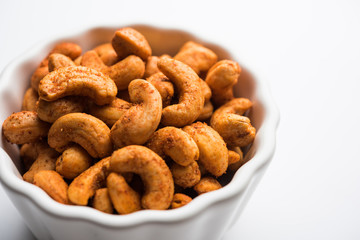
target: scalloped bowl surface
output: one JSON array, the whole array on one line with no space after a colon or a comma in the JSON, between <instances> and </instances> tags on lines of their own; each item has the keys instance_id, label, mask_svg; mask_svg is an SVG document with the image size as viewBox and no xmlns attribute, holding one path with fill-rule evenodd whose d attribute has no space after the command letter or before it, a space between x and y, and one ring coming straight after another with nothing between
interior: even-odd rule
<instances>
[{"instance_id":1,"label":"scalloped bowl surface","mask_svg":"<svg viewBox=\"0 0 360 240\"><path fill-rule=\"evenodd\" d=\"M120 239L220 239L237 219L268 165L275 151L275 134L279 119L279 113L271 97L266 83L257 79L242 67L242 73L234 90L235 97L246 97L255 102L249 116L257 131L256 138L245 157L251 159L237 171L229 183L221 189L197 197L187 205L178 209L162 211L152 210L145 210L126 215L114 215L106 214L88 207L63 205L54 201L41 189L22 180L20 169L19 151L17 146L9 144L2 136L0 144L0 180L6 192L32 232L39 239L105 239L109 238ZM81 46L84 52L101 43L109 42L115 30L124 26L94 27L58 36L42 42L10 63L0 75L0 119L1 123L14 112L20 111L23 94L29 86L31 75L39 63L47 54L55 43L65 41L75 42ZM212 49L222 59L233 59L241 64L239 57L232 52L219 46L220 41L209 42L205 34L199 38L184 30L160 28L146 25L130 25L145 36L151 45L154 55L160 55L164 53L174 55L187 40L194 40Z\"/></svg>"}]
</instances>

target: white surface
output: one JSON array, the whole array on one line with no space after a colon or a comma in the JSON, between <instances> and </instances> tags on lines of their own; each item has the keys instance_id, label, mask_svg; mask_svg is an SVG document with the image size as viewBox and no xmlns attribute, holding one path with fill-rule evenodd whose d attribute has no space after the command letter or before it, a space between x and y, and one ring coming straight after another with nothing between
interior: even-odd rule
<instances>
[{"instance_id":1,"label":"white surface","mask_svg":"<svg viewBox=\"0 0 360 240\"><path fill-rule=\"evenodd\" d=\"M81 26L89 21L102 23L118 22L120 26L123 20L149 19L152 24L165 21L174 26L196 25L200 31L212 31L214 35L228 36L229 44L235 42L239 43L238 50L243 56L241 64L256 73L260 78L267 78L281 113L281 119L278 134L278 145L275 157L242 215L232 229L225 235L225 239L360 239L360 231L358 224L360 217L360 178L359 145L357 138L360 132L360 112L357 106L360 101L360 70L360 3L356 1L305 1L297 2L281 1L198 1L146 1L142 2L128 1L124 2L94 1L33 1L0 1L0 71L12 59L41 39L58 32L63 32L72 26ZM3 239L32 239L16 210L0 189L0 230Z\"/></svg>"}]
</instances>

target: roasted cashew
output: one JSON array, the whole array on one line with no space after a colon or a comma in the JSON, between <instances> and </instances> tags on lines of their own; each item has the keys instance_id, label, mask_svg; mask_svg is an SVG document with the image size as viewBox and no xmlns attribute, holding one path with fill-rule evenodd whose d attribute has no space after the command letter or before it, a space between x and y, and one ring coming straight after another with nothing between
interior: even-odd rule
<instances>
[{"instance_id":1,"label":"roasted cashew","mask_svg":"<svg viewBox=\"0 0 360 240\"><path fill-rule=\"evenodd\" d=\"M143 61L138 57L134 55L129 56L115 64L109 67L104 64L98 54L94 50L86 52L82 57L81 65L100 71L111 78L115 83L118 89L118 90L122 90L127 89L130 82L135 79L142 78L145 70L145 65Z\"/></svg>"},{"instance_id":2,"label":"roasted cashew","mask_svg":"<svg viewBox=\"0 0 360 240\"><path fill-rule=\"evenodd\" d=\"M115 97L117 93L117 89L114 81L100 72L86 67L76 66L71 66L58 69L48 74L40 81L39 88L39 97L47 101L53 101L66 96L74 95L87 96L94 100L96 104L101 105L110 103Z\"/></svg>"},{"instance_id":3,"label":"roasted cashew","mask_svg":"<svg viewBox=\"0 0 360 240\"><path fill-rule=\"evenodd\" d=\"M129 92L131 101L135 104L127 111L116 122L111 129L111 138L115 146L119 148L127 145L136 144L140 145L145 143L154 132L158 126L161 118L161 113L162 107L161 96L154 86L145 80L138 79L132 81L129 86Z\"/></svg>"},{"instance_id":4,"label":"roasted cashew","mask_svg":"<svg viewBox=\"0 0 360 240\"><path fill-rule=\"evenodd\" d=\"M63 204L68 204L69 202L67 195L68 185L60 175L56 172L52 170L41 170L34 175L34 179L33 184L39 187L45 191L48 195L56 201Z\"/></svg>"},{"instance_id":5,"label":"roasted cashew","mask_svg":"<svg viewBox=\"0 0 360 240\"><path fill-rule=\"evenodd\" d=\"M114 212L113 207L113 205L110 198L108 188L106 188L96 189L95 194L93 200L92 206L96 209L103 212L111 214Z\"/></svg>"},{"instance_id":6,"label":"roasted cashew","mask_svg":"<svg viewBox=\"0 0 360 240\"><path fill-rule=\"evenodd\" d=\"M96 190L102 187L105 183L106 178L109 172L110 156L101 160L83 172L73 180L69 186L68 191L68 197L71 203L78 205L86 206L90 197L94 195Z\"/></svg>"},{"instance_id":7,"label":"roasted cashew","mask_svg":"<svg viewBox=\"0 0 360 240\"><path fill-rule=\"evenodd\" d=\"M110 164L110 170L121 173L124 172L131 172L139 174L145 186L145 192L142 197L141 202L142 207L146 209L160 209L158 210L166 209L170 206L174 193L174 184L171 172L170 171L164 160L155 153L146 147L132 145L134 146L128 146L118 150L114 151L111 157Z\"/></svg>"},{"instance_id":8,"label":"roasted cashew","mask_svg":"<svg viewBox=\"0 0 360 240\"><path fill-rule=\"evenodd\" d=\"M36 104L38 100L39 97L37 92L31 88L30 88L25 92L24 96L21 109L23 111L36 111Z\"/></svg>"},{"instance_id":9,"label":"roasted cashew","mask_svg":"<svg viewBox=\"0 0 360 240\"><path fill-rule=\"evenodd\" d=\"M66 149L59 157L56 162L56 171L60 174L65 178L69 179L73 179L83 172L84 171L89 168L92 162L92 159L88 153L81 147L77 145L75 145Z\"/></svg>"},{"instance_id":10,"label":"roasted cashew","mask_svg":"<svg viewBox=\"0 0 360 240\"><path fill-rule=\"evenodd\" d=\"M103 63L108 66L114 65L118 60L118 57L116 53L111 44L112 43L106 43L98 46L93 49L99 56Z\"/></svg>"},{"instance_id":11,"label":"roasted cashew","mask_svg":"<svg viewBox=\"0 0 360 240\"><path fill-rule=\"evenodd\" d=\"M57 69L64 67L71 66L75 66L74 62L68 57L62 54L58 53L54 53L50 55L48 59L48 68L49 72L51 72Z\"/></svg>"},{"instance_id":12,"label":"roasted cashew","mask_svg":"<svg viewBox=\"0 0 360 240\"><path fill-rule=\"evenodd\" d=\"M78 144L84 148L93 158L100 158L105 157L110 155L112 151L112 144L110 138L110 130L106 124L97 118L87 114L83 113L71 113L61 117L54 122L49 131L48 136L48 142L51 147L55 149L59 152L63 152L68 146L70 142L74 142Z\"/></svg>"},{"instance_id":13,"label":"roasted cashew","mask_svg":"<svg viewBox=\"0 0 360 240\"><path fill-rule=\"evenodd\" d=\"M145 65L145 69L144 78L147 78L159 72L161 72L160 71L157 66L157 62L158 62L160 58L166 58L164 57L170 58L172 57L166 54L163 54L163 55L159 57L157 56L150 56L148 57Z\"/></svg>"},{"instance_id":14,"label":"roasted cashew","mask_svg":"<svg viewBox=\"0 0 360 240\"><path fill-rule=\"evenodd\" d=\"M212 177L203 177L199 182L199 183L194 186L194 189L199 195L205 193L212 191L217 190L221 188L222 188L221 184L215 179Z\"/></svg>"},{"instance_id":15,"label":"roasted cashew","mask_svg":"<svg viewBox=\"0 0 360 240\"><path fill-rule=\"evenodd\" d=\"M107 185L110 198L113 205L116 210L119 214L128 214L142 209L141 208L140 195L129 186L122 175L118 174L119 173L111 172L107 178Z\"/></svg>"},{"instance_id":16,"label":"roasted cashew","mask_svg":"<svg viewBox=\"0 0 360 240\"><path fill-rule=\"evenodd\" d=\"M189 66L199 75L204 72L208 71L212 65L214 65L217 61L217 55L211 50L199 44L192 41L187 41L182 47L179 51L174 57L174 59L182 62L188 65Z\"/></svg>"},{"instance_id":17,"label":"roasted cashew","mask_svg":"<svg viewBox=\"0 0 360 240\"><path fill-rule=\"evenodd\" d=\"M149 82L158 90L161 96L162 100L162 104L163 108L168 106L169 105L170 105L172 98L174 95L174 86L164 74L160 72L159 72L152 75L146 79Z\"/></svg>"},{"instance_id":18,"label":"roasted cashew","mask_svg":"<svg viewBox=\"0 0 360 240\"><path fill-rule=\"evenodd\" d=\"M48 58L51 54L55 53L59 53L64 55L68 57L73 60L80 56L81 52L82 51L80 46L76 44L72 43L64 42L65 43L60 43L56 45L55 46L50 52L47 57L43 59L43 60L33 74L31 78L31 87L37 92L38 90L39 81L49 73L48 68Z\"/></svg>"},{"instance_id":19,"label":"roasted cashew","mask_svg":"<svg viewBox=\"0 0 360 240\"><path fill-rule=\"evenodd\" d=\"M199 149L200 154L199 158L199 162L204 166L206 170L212 174L217 177L220 176L226 172L228 165L228 150L225 143L219 134L215 130L204 123L197 122L193 124L185 127L182 129L189 134L195 141Z\"/></svg>"},{"instance_id":20,"label":"roasted cashew","mask_svg":"<svg viewBox=\"0 0 360 240\"><path fill-rule=\"evenodd\" d=\"M4 122L2 126L2 131L7 141L8 141L14 144L23 144L28 143L35 142L47 136L49 129L50 125L40 120L36 112L30 111L23 111L14 113L7 118Z\"/></svg>"},{"instance_id":21,"label":"roasted cashew","mask_svg":"<svg viewBox=\"0 0 360 240\"><path fill-rule=\"evenodd\" d=\"M77 96L69 96L67 97L61 98L51 102L40 99L37 103L37 108L36 110L40 119L46 122L52 123L54 122L59 118L65 115L70 113L83 112L85 109L85 104L82 98Z\"/></svg>"},{"instance_id":22,"label":"roasted cashew","mask_svg":"<svg viewBox=\"0 0 360 240\"><path fill-rule=\"evenodd\" d=\"M229 164L228 169L232 171L235 171L239 169L242 165L246 163L246 161L243 155L243 154L242 150L238 147L233 147L232 150L229 150ZM231 154L231 158L230 156Z\"/></svg>"},{"instance_id":23,"label":"roasted cashew","mask_svg":"<svg viewBox=\"0 0 360 240\"><path fill-rule=\"evenodd\" d=\"M38 155L37 151L36 150L36 143L26 143L28 144L23 144L20 148L20 157L22 161L24 169L24 170L28 171L31 166L36 159Z\"/></svg>"},{"instance_id":24,"label":"roasted cashew","mask_svg":"<svg viewBox=\"0 0 360 240\"><path fill-rule=\"evenodd\" d=\"M195 142L190 135L180 129L173 127L164 127L164 128L157 130L150 138L146 145L149 148L159 155L160 157L165 158L165 156L169 156L173 161L182 166L187 166L192 163L199 159L199 150Z\"/></svg>"},{"instance_id":25,"label":"roasted cashew","mask_svg":"<svg viewBox=\"0 0 360 240\"><path fill-rule=\"evenodd\" d=\"M245 98L235 98L225 104L215 111L211 119L211 125L222 137L226 143L230 146L236 146L243 147L248 145L253 142L256 133L256 129L250 124L250 119L241 115L245 113L252 106L252 102Z\"/></svg>"},{"instance_id":26,"label":"roasted cashew","mask_svg":"<svg viewBox=\"0 0 360 240\"><path fill-rule=\"evenodd\" d=\"M229 60L223 60L218 62L209 70L205 81L210 87L212 91L212 101L216 106L220 106L233 99L234 98L233 93L233 86L237 83L241 70L239 64L233 61Z\"/></svg>"},{"instance_id":27,"label":"roasted cashew","mask_svg":"<svg viewBox=\"0 0 360 240\"><path fill-rule=\"evenodd\" d=\"M47 143L41 141L35 144L37 157L36 158L36 159L27 172L23 175L23 179L28 182L32 183L34 178L34 175L38 172L42 170L55 170L55 163L57 158L59 154L56 151L49 147Z\"/></svg>"},{"instance_id":28,"label":"roasted cashew","mask_svg":"<svg viewBox=\"0 0 360 240\"><path fill-rule=\"evenodd\" d=\"M187 188L192 187L197 184L200 180L201 176L201 171L200 173L199 165L195 161L190 164L186 166L182 166L178 164L174 163L172 164L170 169L174 179L174 183L183 188Z\"/></svg>"},{"instance_id":29,"label":"roasted cashew","mask_svg":"<svg viewBox=\"0 0 360 240\"><path fill-rule=\"evenodd\" d=\"M163 73L168 77L171 82L173 82L177 89L179 97L179 103L165 107L162 111L162 116L161 123L166 126L172 126L181 127L190 124L198 118L203 108L204 104L204 98L201 92L201 88L199 78L195 72L191 68L185 64L179 61L168 58L163 58L158 61L158 67L162 73Z\"/></svg>"},{"instance_id":30,"label":"roasted cashew","mask_svg":"<svg viewBox=\"0 0 360 240\"><path fill-rule=\"evenodd\" d=\"M104 122L110 127L114 125L116 121L122 117L125 112L131 108L132 104L129 103L119 98L115 98L110 104L106 105L99 106L94 104L89 107L88 112L92 115L98 118Z\"/></svg>"},{"instance_id":31,"label":"roasted cashew","mask_svg":"<svg viewBox=\"0 0 360 240\"><path fill-rule=\"evenodd\" d=\"M178 193L174 194L173 200L171 204L171 209L174 209L179 208L186 205L187 204L192 201L192 198L182 193Z\"/></svg>"},{"instance_id":32,"label":"roasted cashew","mask_svg":"<svg viewBox=\"0 0 360 240\"><path fill-rule=\"evenodd\" d=\"M201 84L201 88L202 94L204 98L204 106L201 112L201 113L197 119L199 121L204 121L211 117L211 116L213 112L213 106L210 100L212 95L211 89L210 88L206 82L200 79L199 80Z\"/></svg>"},{"instance_id":33,"label":"roasted cashew","mask_svg":"<svg viewBox=\"0 0 360 240\"><path fill-rule=\"evenodd\" d=\"M112 45L119 58L122 59L128 56L133 54L138 56L145 61L152 53L151 47L143 35L134 29L129 27L125 27L116 31L113 37L112 41Z\"/></svg>"}]
</instances>

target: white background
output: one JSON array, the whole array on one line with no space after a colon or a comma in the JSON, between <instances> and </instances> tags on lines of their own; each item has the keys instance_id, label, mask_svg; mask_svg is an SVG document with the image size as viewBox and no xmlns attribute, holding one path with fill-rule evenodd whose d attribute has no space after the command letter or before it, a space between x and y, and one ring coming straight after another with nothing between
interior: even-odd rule
<instances>
[{"instance_id":1,"label":"white background","mask_svg":"<svg viewBox=\"0 0 360 240\"><path fill-rule=\"evenodd\" d=\"M131 21L154 24L163 22L186 29L190 25L201 31L211 32L213 36L224 38L231 45L237 44L242 63L259 77L267 80L281 113L281 119L278 131L277 151L271 164L236 225L224 236L224 240L241 239L360 239L360 106L360 1L218 1L125 1L10 1L0 0L0 71L11 60L40 40L68 29L86 25L90 22L101 23L119 23ZM0 231L3 239L33 239L20 216L0 187Z\"/></svg>"}]
</instances>

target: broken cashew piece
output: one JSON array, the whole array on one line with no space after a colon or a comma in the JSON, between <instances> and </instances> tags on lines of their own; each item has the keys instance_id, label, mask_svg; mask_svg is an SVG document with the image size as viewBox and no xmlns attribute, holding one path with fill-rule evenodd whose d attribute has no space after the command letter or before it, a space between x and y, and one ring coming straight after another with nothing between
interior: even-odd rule
<instances>
[{"instance_id":1,"label":"broken cashew piece","mask_svg":"<svg viewBox=\"0 0 360 240\"><path fill-rule=\"evenodd\" d=\"M109 195L114 207L119 214L128 214L142 209L141 208L140 195L129 186L122 175L117 173L111 172L107 178L107 184Z\"/></svg>"},{"instance_id":2,"label":"broken cashew piece","mask_svg":"<svg viewBox=\"0 0 360 240\"><path fill-rule=\"evenodd\" d=\"M238 170L242 165L246 163L246 159L244 158L242 150L241 151L240 147L232 147L230 151L229 149L229 164L228 168L229 170L234 171Z\"/></svg>"},{"instance_id":3,"label":"broken cashew piece","mask_svg":"<svg viewBox=\"0 0 360 240\"><path fill-rule=\"evenodd\" d=\"M23 111L11 114L4 122L2 126L2 130L6 140L14 144L23 144L28 143L35 142L47 136L49 129L50 125L40 120L37 113L32 111Z\"/></svg>"},{"instance_id":4,"label":"broken cashew piece","mask_svg":"<svg viewBox=\"0 0 360 240\"><path fill-rule=\"evenodd\" d=\"M168 58L163 58L158 61L158 67L162 73L166 75L169 79L176 87L178 92L179 98L179 103L165 107L162 111L162 116L161 123L166 126L182 127L186 125L190 124L198 118L203 108L204 104L204 98L201 92L201 84L197 75L190 67L183 63L179 61Z\"/></svg>"},{"instance_id":5,"label":"broken cashew piece","mask_svg":"<svg viewBox=\"0 0 360 240\"><path fill-rule=\"evenodd\" d=\"M105 183L106 178L109 172L110 156L101 160L86 170L74 179L69 186L68 191L68 196L71 203L78 205L82 205L84 206L88 204L89 198L93 196L96 190L102 187Z\"/></svg>"},{"instance_id":6,"label":"broken cashew piece","mask_svg":"<svg viewBox=\"0 0 360 240\"><path fill-rule=\"evenodd\" d=\"M211 119L211 125L222 137L226 143L230 146L235 146L244 147L248 145L254 141L256 130L250 123L250 119L241 115L245 113L252 106L252 102L245 98L235 98L225 104L215 111Z\"/></svg>"},{"instance_id":7,"label":"broken cashew piece","mask_svg":"<svg viewBox=\"0 0 360 240\"><path fill-rule=\"evenodd\" d=\"M34 179L33 184L39 187L45 191L51 198L60 203L64 204L68 204L69 202L67 195L68 185L60 175L56 172L52 170L43 170L38 172L34 175Z\"/></svg>"},{"instance_id":8,"label":"broken cashew piece","mask_svg":"<svg viewBox=\"0 0 360 240\"><path fill-rule=\"evenodd\" d=\"M159 155L160 157L165 158L166 155L170 157L173 161L182 166L186 166L198 160L199 156L199 150L195 142L190 135L180 129L173 127L164 127L164 128L157 130L150 138L146 145L149 148Z\"/></svg>"},{"instance_id":9,"label":"broken cashew piece","mask_svg":"<svg viewBox=\"0 0 360 240\"><path fill-rule=\"evenodd\" d=\"M194 189L199 195L205 193L220 189L221 188L222 188L221 184L215 179L212 177L203 177L200 181L199 183L194 186Z\"/></svg>"},{"instance_id":10,"label":"broken cashew piece","mask_svg":"<svg viewBox=\"0 0 360 240\"><path fill-rule=\"evenodd\" d=\"M189 134L195 141L199 149L200 154L199 158L199 162L204 166L206 170L212 174L217 177L222 175L226 172L228 165L228 150L224 141L220 135L212 128L205 123L197 122L183 128L183 130Z\"/></svg>"},{"instance_id":11,"label":"broken cashew piece","mask_svg":"<svg viewBox=\"0 0 360 240\"><path fill-rule=\"evenodd\" d=\"M169 208L174 194L174 184L171 172L163 159L147 147L131 145L115 151L114 152L111 157L110 164L110 170L116 172L132 172L140 175L145 187L145 192L141 199L141 204L144 209L154 209L163 210Z\"/></svg>"},{"instance_id":12,"label":"broken cashew piece","mask_svg":"<svg viewBox=\"0 0 360 240\"><path fill-rule=\"evenodd\" d=\"M238 81L240 75L241 69L238 63L230 60L223 60L218 62L209 70L205 81L210 87L212 91L212 100L216 106L220 106L233 99L234 98L233 93L233 87Z\"/></svg>"},{"instance_id":13,"label":"broken cashew piece","mask_svg":"<svg viewBox=\"0 0 360 240\"><path fill-rule=\"evenodd\" d=\"M118 148L129 145L135 144L140 145L145 143L155 131L159 124L160 123L162 107L161 96L154 86L145 80L138 79L132 81L129 86L129 91L131 102L135 104L120 117L116 122L111 129L111 138L115 146Z\"/></svg>"},{"instance_id":14,"label":"broken cashew piece","mask_svg":"<svg viewBox=\"0 0 360 240\"><path fill-rule=\"evenodd\" d=\"M48 138L48 142L51 147L55 149L59 152L63 152L68 146L71 142L75 142L81 146L94 158L102 158L110 155L112 151L112 145L110 137L110 130L106 124L99 119L90 115L83 113L71 113L61 117L54 122L49 131Z\"/></svg>"},{"instance_id":15,"label":"broken cashew piece","mask_svg":"<svg viewBox=\"0 0 360 240\"><path fill-rule=\"evenodd\" d=\"M95 104L102 105L110 103L116 97L117 89L114 81L100 72L86 67L78 66L70 66L55 70L47 75L40 81L39 88L39 94L40 98L50 102L66 96L77 95L82 96L86 96L94 100Z\"/></svg>"},{"instance_id":16,"label":"broken cashew piece","mask_svg":"<svg viewBox=\"0 0 360 240\"><path fill-rule=\"evenodd\" d=\"M182 193L178 193L174 194L173 200L171 204L171 209L174 209L179 208L186 205L187 204L192 201L192 198Z\"/></svg>"}]
</instances>

